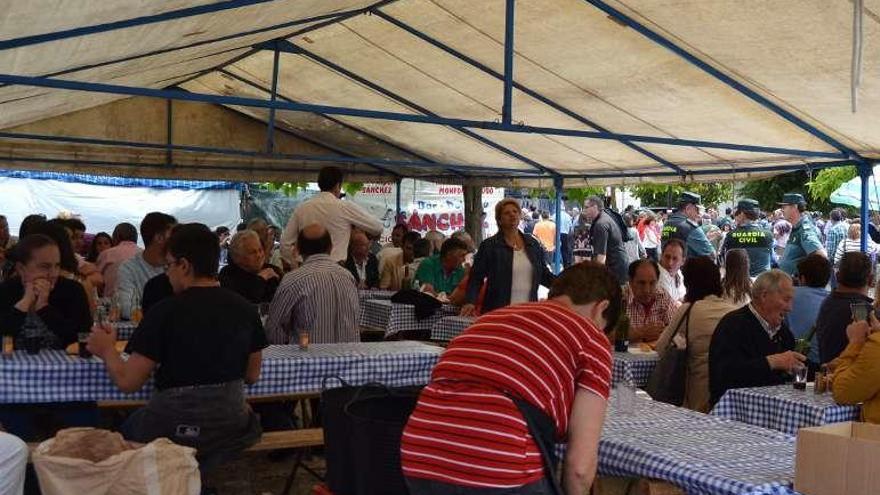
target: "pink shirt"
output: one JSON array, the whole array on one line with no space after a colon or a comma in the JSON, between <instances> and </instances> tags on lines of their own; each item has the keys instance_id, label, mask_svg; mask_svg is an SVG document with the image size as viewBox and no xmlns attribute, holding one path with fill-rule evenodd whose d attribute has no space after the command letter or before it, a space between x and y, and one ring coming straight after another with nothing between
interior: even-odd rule
<instances>
[{"instance_id":1,"label":"pink shirt","mask_svg":"<svg viewBox=\"0 0 880 495\"><path fill-rule=\"evenodd\" d=\"M103 297L113 297L117 286L117 273L121 264L135 256L141 250L136 243L129 241L122 241L116 246L108 249L101 253L97 260L97 268L102 273L105 283Z\"/></svg>"}]
</instances>

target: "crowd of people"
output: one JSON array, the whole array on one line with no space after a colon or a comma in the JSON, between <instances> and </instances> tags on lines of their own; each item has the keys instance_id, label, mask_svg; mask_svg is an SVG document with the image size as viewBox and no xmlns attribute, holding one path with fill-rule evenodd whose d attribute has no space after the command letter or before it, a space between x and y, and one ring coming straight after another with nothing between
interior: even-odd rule
<instances>
[{"instance_id":1,"label":"crowd of people","mask_svg":"<svg viewBox=\"0 0 880 495\"><path fill-rule=\"evenodd\" d=\"M359 342L359 289L415 290L459 306L461 315L481 317L443 353L403 435L402 468L414 492L447 493L450 484L474 488L529 487L536 493L545 488L538 435L530 431L531 420L550 425L549 441L568 438L564 487L583 492L595 473L598 440L611 382L611 343L625 314L630 343L654 343L661 354L674 346L689 350L684 407L706 412L731 388L782 383L799 367L826 368L835 375L834 396L842 403L865 402L864 419L880 423L879 323L871 310L854 322L854 304L872 309L876 245L863 252L857 242L862 227L835 208L826 222L806 212L806 203L800 194L784 194L778 211L764 214L756 201L744 198L723 216L702 207L699 194L682 192L674 212L615 211L599 196L588 197L573 216L564 210L558 222L507 197L494 207L498 233L477 243L464 231L446 237L435 231L423 236L397 224L387 245L378 244L383 225L356 204L341 199L342 172L327 166L319 175L319 194L297 207L283 231L258 218L231 230L178 221L171 215L151 211L138 225L119 223L111 235L97 232L87 244L83 220L30 215L21 222L18 239L10 236L6 218L0 216L0 330L19 349L37 338L41 348L63 349L79 341L102 359L113 382L124 392L137 391L154 375L156 391L148 403L119 426L125 437L142 443L161 436L197 448L202 467L216 466L256 442L267 423L247 405L242 386L259 380L263 349L270 344L291 344L305 334L311 343ZM40 437L47 416L53 425L95 424L95 403L5 406L0 413L5 430L27 441ZM98 313L109 305L110 317L139 323L121 358L115 328ZM565 270L556 276L550 268L558 225ZM22 451L16 437L0 433L0 453ZM198 434L176 428L178 424L198 425ZM547 301L538 301L539 286L550 289ZM19 465L0 457L0 468Z\"/></svg>"}]
</instances>

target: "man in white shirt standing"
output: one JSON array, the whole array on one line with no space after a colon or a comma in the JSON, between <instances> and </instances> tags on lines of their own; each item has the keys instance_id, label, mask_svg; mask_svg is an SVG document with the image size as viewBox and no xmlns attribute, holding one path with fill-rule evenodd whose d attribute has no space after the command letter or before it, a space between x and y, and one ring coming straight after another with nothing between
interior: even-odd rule
<instances>
[{"instance_id":1,"label":"man in white shirt standing","mask_svg":"<svg viewBox=\"0 0 880 495\"><path fill-rule=\"evenodd\" d=\"M661 267L658 285L668 293L673 300L678 304L682 302L686 294L686 290L683 277L681 271L681 267L684 263L684 257L685 245L681 240L672 238L668 240L663 247L660 263Z\"/></svg>"},{"instance_id":2,"label":"man in white shirt standing","mask_svg":"<svg viewBox=\"0 0 880 495\"><path fill-rule=\"evenodd\" d=\"M360 206L340 199L343 180L343 173L338 167L323 167L319 173L318 184L321 192L295 209L284 231L281 242L283 258L293 266L295 256L293 251L299 231L310 224L321 224L330 233L332 244L331 258L337 262L346 260L352 227L357 227L373 237L382 234L383 227L381 223Z\"/></svg>"}]
</instances>

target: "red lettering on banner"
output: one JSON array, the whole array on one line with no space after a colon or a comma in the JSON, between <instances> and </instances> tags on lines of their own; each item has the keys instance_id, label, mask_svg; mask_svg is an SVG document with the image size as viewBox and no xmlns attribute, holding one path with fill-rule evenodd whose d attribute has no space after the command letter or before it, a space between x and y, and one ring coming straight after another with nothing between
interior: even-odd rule
<instances>
[{"instance_id":1,"label":"red lettering on banner","mask_svg":"<svg viewBox=\"0 0 880 495\"><path fill-rule=\"evenodd\" d=\"M449 220L450 215L447 213L442 213L437 219L436 224L437 230L447 231L450 227Z\"/></svg>"},{"instance_id":2,"label":"red lettering on banner","mask_svg":"<svg viewBox=\"0 0 880 495\"><path fill-rule=\"evenodd\" d=\"M434 214L425 214L422 218L422 229L426 231L434 230L436 227L436 219Z\"/></svg>"},{"instance_id":3,"label":"red lettering on banner","mask_svg":"<svg viewBox=\"0 0 880 495\"><path fill-rule=\"evenodd\" d=\"M421 221L418 213L414 211L410 217L407 223L410 230L419 231L423 230Z\"/></svg>"},{"instance_id":4,"label":"red lettering on banner","mask_svg":"<svg viewBox=\"0 0 880 495\"><path fill-rule=\"evenodd\" d=\"M464 215L461 213L454 213L451 215L450 228L453 230L461 230L464 226Z\"/></svg>"},{"instance_id":5,"label":"red lettering on banner","mask_svg":"<svg viewBox=\"0 0 880 495\"><path fill-rule=\"evenodd\" d=\"M393 193L392 185L390 184L366 184L363 188L362 193L367 194L384 195Z\"/></svg>"}]
</instances>

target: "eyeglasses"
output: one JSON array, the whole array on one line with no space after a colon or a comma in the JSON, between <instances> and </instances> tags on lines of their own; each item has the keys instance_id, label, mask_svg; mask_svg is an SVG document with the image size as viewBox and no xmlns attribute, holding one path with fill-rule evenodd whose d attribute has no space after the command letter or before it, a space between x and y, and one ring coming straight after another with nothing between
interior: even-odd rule
<instances>
[{"instance_id":1,"label":"eyeglasses","mask_svg":"<svg viewBox=\"0 0 880 495\"><path fill-rule=\"evenodd\" d=\"M166 263L163 266L164 271L168 271L171 267L176 265L180 263L181 259L177 258L179 259L173 259L175 260L168 262L166 259Z\"/></svg>"}]
</instances>

